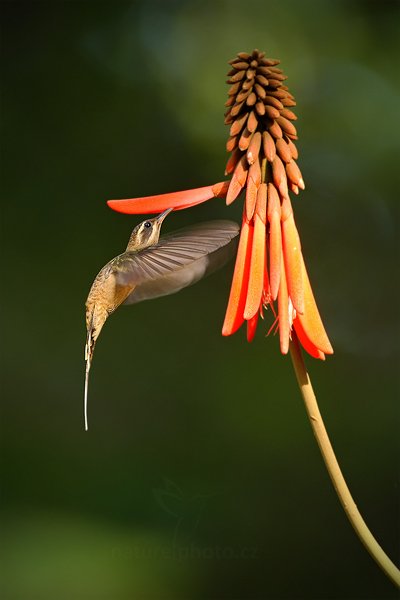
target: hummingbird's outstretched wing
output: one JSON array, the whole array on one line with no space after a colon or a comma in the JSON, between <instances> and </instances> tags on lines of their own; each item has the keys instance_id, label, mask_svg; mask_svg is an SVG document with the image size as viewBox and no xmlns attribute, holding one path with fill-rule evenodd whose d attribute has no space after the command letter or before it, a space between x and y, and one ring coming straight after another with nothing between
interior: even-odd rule
<instances>
[{"instance_id":1,"label":"hummingbird's outstretched wing","mask_svg":"<svg viewBox=\"0 0 400 600\"><path fill-rule=\"evenodd\" d=\"M124 267L118 271L117 282L121 285L131 285L136 287L125 301L124 304L133 304L144 300L171 294L195 283L205 276L223 266L233 255L236 248L239 226L235 222L223 220L217 220L198 224L176 231L161 237L157 244L139 252L131 252L124 262Z\"/></svg>"}]
</instances>

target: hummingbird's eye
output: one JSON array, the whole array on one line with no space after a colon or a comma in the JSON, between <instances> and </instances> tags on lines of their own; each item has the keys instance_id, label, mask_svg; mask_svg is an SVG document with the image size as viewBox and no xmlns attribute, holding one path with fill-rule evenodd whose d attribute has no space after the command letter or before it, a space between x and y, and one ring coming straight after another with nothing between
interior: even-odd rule
<instances>
[{"instance_id":1,"label":"hummingbird's eye","mask_svg":"<svg viewBox=\"0 0 400 600\"><path fill-rule=\"evenodd\" d=\"M148 221L147 220L144 224L144 227L148 228L151 227L151 223Z\"/></svg>"}]
</instances>

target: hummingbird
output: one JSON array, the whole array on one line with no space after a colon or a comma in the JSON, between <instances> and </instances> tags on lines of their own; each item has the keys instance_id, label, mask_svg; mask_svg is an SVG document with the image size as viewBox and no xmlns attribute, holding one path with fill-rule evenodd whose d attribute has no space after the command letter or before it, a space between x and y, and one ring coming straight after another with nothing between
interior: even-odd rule
<instances>
[{"instance_id":1,"label":"hummingbird","mask_svg":"<svg viewBox=\"0 0 400 600\"><path fill-rule=\"evenodd\" d=\"M125 251L108 262L99 272L93 282L86 301L86 323L87 333L85 351L86 364L84 398L84 414L85 430L88 430L87 405L89 376L95 345L104 324L109 316L121 305L135 304L141 301L175 293L184 288L195 283L222 266L233 256L240 227L234 221L220 220L196 224L159 237L163 220L174 209L170 208L154 218L145 220L134 228Z\"/></svg>"}]
</instances>

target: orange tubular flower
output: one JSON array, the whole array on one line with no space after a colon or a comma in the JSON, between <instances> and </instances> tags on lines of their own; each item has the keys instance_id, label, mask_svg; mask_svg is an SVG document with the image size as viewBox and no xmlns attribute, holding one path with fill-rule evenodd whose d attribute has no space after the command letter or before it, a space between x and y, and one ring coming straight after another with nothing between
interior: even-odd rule
<instances>
[{"instance_id":1,"label":"orange tubular flower","mask_svg":"<svg viewBox=\"0 0 400 600\"><path fill-rule=\"evenodd\" d=\"M225 123L230 125L230 135L226 148L231 154L227 162L225 175L233 174L231 180L196 189L142 198L107 201L112 210L129 214L156 213L171 207L177 210L190 207L216 197L225 198L228 206L245 190L242 227L230 295L222 331L225 336L235 333L246 320L247 326L247 338L250 342L255 335L258 317L263 315L263 310L270 307L275 319L273 326L279 331L280 348L283 355L288 352L292 326L304 348L313 357L322 359L333 351L318 311L306 270L288 191L298 194L305 186L300 170L296 163L298 152L293 140L298 139L293 122L297 118L290 108L296 104L292 95L283 83L286 78L278 66L279 60L265 58L265 53L254 50L252 54L240 53L230 63L232 67L228 74L230 87L226 104Z\"/></svg>"}]
</instances>

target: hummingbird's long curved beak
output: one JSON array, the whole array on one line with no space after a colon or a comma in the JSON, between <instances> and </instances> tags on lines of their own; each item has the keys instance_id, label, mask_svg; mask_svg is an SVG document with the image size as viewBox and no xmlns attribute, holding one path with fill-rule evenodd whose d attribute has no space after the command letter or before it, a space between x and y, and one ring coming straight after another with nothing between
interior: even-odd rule
<instances>
[{"instance_id":1,"label":"hummingbird's long curved beak","mask_svg":"<svg viewBox=\"0 0 400 600\"><path fill-rule=\"evenodd\" d=\"M161 225L161 224L165 218L173 209L174 208L169 208L164 211L156 218L158 223Z\"/></svg>"}]
</instances>

